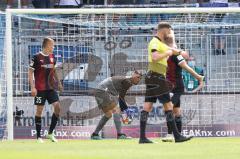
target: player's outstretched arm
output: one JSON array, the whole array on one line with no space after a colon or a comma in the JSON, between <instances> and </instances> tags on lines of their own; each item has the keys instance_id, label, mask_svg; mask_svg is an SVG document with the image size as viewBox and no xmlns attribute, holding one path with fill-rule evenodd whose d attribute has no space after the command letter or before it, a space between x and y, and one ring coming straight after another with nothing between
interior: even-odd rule
<instances>
[{"instance_id":1,"label":"player's outstretched arm","mask_svg":"<svg viewBox=\"0 0 240 159\"><path fill-rule=\"evenodd\" d=\"M193 93L198 91L202 89L204 85L204 80L203 82L204 76L199 75L197 72L196 72L189 66L188 65L186 61L183 61L178 65L187 71L188 72L199 81L199 86L191 92L193 92Z\"/></svg>"}]
</instances>

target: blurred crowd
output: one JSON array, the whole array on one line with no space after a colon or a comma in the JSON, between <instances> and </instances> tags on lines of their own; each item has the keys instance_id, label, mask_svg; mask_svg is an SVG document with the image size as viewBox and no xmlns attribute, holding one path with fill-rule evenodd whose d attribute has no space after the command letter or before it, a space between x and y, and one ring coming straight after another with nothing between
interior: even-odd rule
<instances>
[{"instance_id":1,"label":"blurred crowd","mask_svg":"<svg viewBox=\"0 0 240 159\"><path fill-rule=\"evenodd\" d=\"M169 4L176 5L181 5L185 4L198 3L201 7L201 5L204 6L209 7L209 4L215 4L215 6L223 6L229 3L231 4L231 3L235 4L240 3L240 0L5 0L5 2L0 2L1 8L52 8L79 8L85 5L146 5L150 4L155 5L165 5Z\"/></svg>"}]
</instances>

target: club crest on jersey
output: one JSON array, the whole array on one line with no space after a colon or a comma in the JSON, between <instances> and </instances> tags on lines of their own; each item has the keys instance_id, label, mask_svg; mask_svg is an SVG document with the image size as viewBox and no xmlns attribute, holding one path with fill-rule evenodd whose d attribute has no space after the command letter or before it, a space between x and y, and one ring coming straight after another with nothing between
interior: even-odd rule
<instances>
[{"instance_id":1,"label":"club crest on jersey","mask_svg":"<svg viewBox=\"0 0 240 159\"><path fill-rule=\"evenodd\" d=\"M50 58L50 62L54 63L52 62L54 62L54 58Z\"/></svg>"}]
</instances>

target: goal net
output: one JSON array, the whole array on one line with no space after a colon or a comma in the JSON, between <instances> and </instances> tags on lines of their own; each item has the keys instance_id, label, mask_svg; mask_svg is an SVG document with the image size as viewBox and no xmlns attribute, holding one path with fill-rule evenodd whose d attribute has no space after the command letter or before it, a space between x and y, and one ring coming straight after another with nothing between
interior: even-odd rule
<instances>
[{"instance_id":1,"label":"goal net","mask_svg":"<svg viewBox=\"0 0 240 159\"><path fill-rule=\"evenodd\" d=\"M131 8L111 9L85 9L73 10L69 9L34 10L7 10L6 36L4 51L0 49L1 95L0 114L1 112L0 132L8 138L35 138L35 128L34 121L35 107L30 92L30 88L28 80L28 70L31 57L41 50L41 44L44 37L52 37L55 41L54 53L56 57L58 74L65 90L60 94L61 112L61 118L55 132L58 138L69 139L77 139L88 138L94 129L102 113L96 109L97 105L92 92L99 82L110 76L121 75L121 76L130 75L132 71L136 69L146 72L147 64L147 45L156 32L158 22L165 21L170 23L174 30L178 47L188 51L191 58L188 64L205 77L205 87L199 92L192 95L191 91L199 85L196 80L185 71L183 75L186 92L181 99L182 116L184 124L182 133L198 136L240 136L240 120L239 116L240 110L237 105L240 89L240 38L239 34L240 28L240 8L180 8ZM124 132L133 137L138 137L140 112L144 103L144 80L138 85L130 89L126 98L127 103L135 111L133 124L122 127ZM152 137L163 136L167 133L162 103L155 103L148 122L147 135ZM44 136L47 132L53 109L46 103L42 119ZM109 122L102 132L103 137L115 137L116 135L113 122ZM0 35L0 48L3 48L3 35ZM4 16L1 16L3 26Z\"/></svg>"}]
</instances>

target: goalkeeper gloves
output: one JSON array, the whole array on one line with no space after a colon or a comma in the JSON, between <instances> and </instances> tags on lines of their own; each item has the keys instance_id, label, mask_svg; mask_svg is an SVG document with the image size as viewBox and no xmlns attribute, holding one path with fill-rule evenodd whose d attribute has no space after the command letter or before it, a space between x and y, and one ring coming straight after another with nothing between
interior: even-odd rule
<instances>
[{"instance_id":1,"label":"goalkeeper gloves","mask_svg":"<svg viewBox=\"0 0 240 159\"><path fill-rule=\"evenodd\" d=\"M129 108L125 110L124 110L121 115L123 124L126 124L127 125L132 123L134 115L134 109Z\"/></svg>"}]
</instances>

